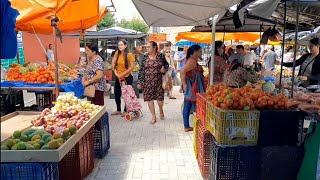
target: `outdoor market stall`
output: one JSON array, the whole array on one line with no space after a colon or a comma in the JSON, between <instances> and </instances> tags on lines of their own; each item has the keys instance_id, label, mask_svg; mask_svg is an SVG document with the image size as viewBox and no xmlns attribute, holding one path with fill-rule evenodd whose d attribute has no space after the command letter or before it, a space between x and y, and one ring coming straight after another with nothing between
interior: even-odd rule
<instances>
[{"instance_id":1,"label":"outdoor market stall","mask_svg":"<svg viewBox=\"0 0 320 180\"><path fill-rule=\"evenodd\" d=\"M5 179L18 179L26 177L33 179L35 178L46 179L82 179L90 173L94 167L94 163L93 158L103 158L110 146L108 116L105 107L94 105L87 101L81 100L75 97L73 93L66 93L68 94L59 96L55 105L52 109L46 109L41 112L26 112L20 111L1 117L1 177Z\"/></svg>"},{"instance_id":2,"label":"outdoor market stall","mask_svg":"<svg viewBox=\"0 0 320 180\"><path fill-rule=\"evenodd\" d=\"M110 146L108 115L104 107L91 104L91 102L78 99L75 95L82 96L83 87L80 79L76 79L68 83L60 84L62 80L60 69L62 65L55 58L55 63L51 64L47 67L38 67L34 68L28 65L21 67L14 66L9 69L9 81L1 82L1 88L5 88L9 87L15 89L54 90L56 95L56 101L51 109L47 108L40 112L28 112L18 111L1 117L1 179L82 179L90 173L94 167L94 157L103 158ZM81 31L94 25L106 14L107 8L99 6L99 1L65 1L44 0L33 6L34 2L28 1L19 2L14 1L12 4L26 17L25 11L30 13L31 18L16 25L18 29L35 33L54 34L55 48L55 57L57 57L56 38L56 33ZM66 91L75 91L58 96L60 88ZM41 8L48 8L46 11ZM58 23L60 19L63 23ZM63 79L65 82L69 79ZM63 70L67 67L62 67ZM33 15L38 12L39 14Z\"/></svg>"},{"instance_id":3,"label":"outdoor market stall","mask_svg":"<svg viewBox=\"0 0 320 180\"><path fill-rule=\"evenodd\" d=\"M294 91L295 84L291 83L291 100L288 91L281 90L281 83L278 91L272 82L263 82L241 88L230 88L222 85L210 86L207 90L207 95L197 94L196 115L194 119L194 148L200 170L204 178L215 179L298 179L316 179L317 165L319 150L319 141L314 141L320 135L316 123L312 123L307 134L307 138L303 141L303 123L306 115L304 111L311 112L313 121L319 121L319 111L318 100L314 100L319 94L308 92L308 100L303 98L305 102L296 103L295 99L303 96L301 90ZM232 14L237 16L238 23L235 29L239 29L239 25L245 29L246 17L252 17L259 21L265 21L275 26L298 31L300 25L305 30L312 29L318 22L315 11L319 10L319 3L315 1L313 5L307 4L311 1L301 3L294 1L244 1L233 8L230 21L234 20ZM223 15L222 10L213 14L204 11L209 5L201 4L205 1L192 2L179 6L181 2L166 2L154 0L148 3L142 0L134 0L137 9L148 9L140 13L149 25L170 26L185 24L194 24L201 25L205 19L212 24L211 32L215 34L216 24ZM153 13L161 14L166 18L160 19L156 16L152 16ZM192 14L197 12L203 18L199 20ZM219 32L229 32L222 25ZM215 35L212 38L212 50L214 50ZM291 8L288 16L286 10L288 4ZM303 12L299 21L299 7ZM256 26L257 30L261 32L261 27ZM283 75L281 67L280 82ZM212 71L214 66L212 59L211 63ZM291 77L294 82L294 70ZM270 20L271 14L276 19ZM200 10L194 12L192 8ZM313 103L310 105L303 105L306 103ZM309 145L300 145L304 142ZM212 5L219 4L210 2ZM185 11L187 9L193 12ZM213 18L209 20L208 16ZM290 19L288 23L286 18ZM303 23L299 25L298 21ZM186 18L193 17L193 19Z\"/></svg>"}]
</instances>

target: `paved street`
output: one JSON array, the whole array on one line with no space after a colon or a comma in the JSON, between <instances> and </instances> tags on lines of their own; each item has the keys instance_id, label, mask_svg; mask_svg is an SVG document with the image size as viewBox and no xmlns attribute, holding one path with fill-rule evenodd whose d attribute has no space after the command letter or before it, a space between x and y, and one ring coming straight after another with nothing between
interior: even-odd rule
<instances>
[{"instance_id":1,"label":"paved street","mask_svg":"<svg viewBox=\"0 0 320 180\"><path fill-rule=\"evenodd\" d=\"M181 111L181 107L183 96L175 89L176 100L170 100L166 96L164 109L166 120L159 120L159 111L156 109L158 113L158 122L154 125L149 124L151 119L151 115L148 110L147 103L143 102L142 95L139 97L143 107L144 118L138 119L134 119L130 123L119 116L110 116L111 147L106 157L101 160L95 160L95 168L91 174L85 180L155 180L159 179L168 180L193 180L202 179L193 150L193 132L184 133ZM113 112L116 108L115 101L106 96L105 101L109 113ZM35 103L35 95L29 93L24 95L26 104L27 105ZM194 124L191 118L190 123Z\"/></svg>"},{"instance_id":2,"label":"paved street","mask_svg":"<svg viewBox=\"0 0 320 180\"><path fill-rule=\"evenodd\" d=\"M96 166L93 172L85 179L110 180L148 180L167 179L176 180L181 179L186 180L188 179L193 180L202 179L193 150L193 132L185 133L183 130L183 125L181 113L181 105L183 97L176 88L175 94L178 100L169 100L166 96L165 103L166 120L160 120L154 125L149 124L151 117L146 103L140 98L143 108L144 117L140 119L135 119L131 122L127 122L123 118L111 116L110 119L111 143L111 147L107 155L104 159L96 161ZM106 97L107 110L112 113L115 109L115 101ZM159 120L159 112L158 117Z\"/></svg>"}]
</instances>

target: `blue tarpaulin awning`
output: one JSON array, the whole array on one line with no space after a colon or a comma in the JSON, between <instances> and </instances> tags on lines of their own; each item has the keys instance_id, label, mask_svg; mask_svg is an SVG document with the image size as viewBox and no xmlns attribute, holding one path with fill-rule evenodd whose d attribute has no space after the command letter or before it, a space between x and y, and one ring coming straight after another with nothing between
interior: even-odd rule
<instances>
[{"instance_id":1,"label":"blue tarpaulin awning","mask_svg":"<svg viewBox=\"0 0 320 180\"><path fill-rule=\"evenodd\" d=\"M16 33L15 28L16 19L19 14L17 10L12 8L9 0L1 0L1 9L0 16L1 22L0 20L1 36L0 59L11 59L16 57L17 51L17 37Z\"/></svg>"},{"instance_id":2,"label":"blue tarpaulin awning","mask_svg":"<svg viewBox=\"0 0 320 180\"><path fill-rule=\"evenodd\" d=\"M176 43L175 46L189 46L189 47L196 44L200 45L202 47L206 46L208 44L200 43L201 44L189 41L180 41Z\"/></svg>"}]
</instances>

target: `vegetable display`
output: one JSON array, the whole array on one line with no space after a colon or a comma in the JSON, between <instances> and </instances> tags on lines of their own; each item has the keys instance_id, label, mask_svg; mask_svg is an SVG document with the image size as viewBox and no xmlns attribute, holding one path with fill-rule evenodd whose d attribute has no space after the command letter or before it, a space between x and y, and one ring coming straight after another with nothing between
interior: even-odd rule
<instances>
[{"instance_id":1,"label":"vegetable display","mask_svg":"<svg viewBox=\"0 0 320 180\"><path fill-rule=\"evenodd\" d=\"M12 137L6 140L1 146L1 150L37 150L41 149L42 150L57 149L67 140L74 134L76 134L77 130L78 129L74 126L70 126L70 127L65 129L61 132L58 132L58 131L53 134L51 134L46 131L42 129L28 129L24 131L15 131L12 136Z\"/></svg>"},{"instance_id":2,"label":"vegetable display","mask_svg":"<svg viewBox=\"0 0 320 180\"><path fill-rule=\"evenodd\" d=\"M258 87L259 88L254 88L250 85L240 88L232 88L227 86L223 84L211 86L207 87L206 95L207 99L212 102L214 106L219 107L223 109L238 110L249 110L260 109L258 110L267 109L288 109L288 99L285 95L280 93L275 95L269 92L264 91ZM268 87L268 91L273 90Z\"/></svg>"},{"instance_id":3,"label":"vegetable display","mask_svg":"<svg viewBox=\"0 0 320 180\"><path fill-rule=\"evenodd\" d=\"M44 127L46 131L52 134L58 131L62 131L66 128L73 126L77 127L78 129L82 127L85 123L87 121L97 113L102 107L97 105L91 104L91 102L81 100L75 97L73 93L67 93L64 95L62 95L57 98L57 102L55 102L55 105L51 110L47 108L43 110L41 114L37 116L32 120L32 124L36 127Z\"/></svg>"}]
</instances>

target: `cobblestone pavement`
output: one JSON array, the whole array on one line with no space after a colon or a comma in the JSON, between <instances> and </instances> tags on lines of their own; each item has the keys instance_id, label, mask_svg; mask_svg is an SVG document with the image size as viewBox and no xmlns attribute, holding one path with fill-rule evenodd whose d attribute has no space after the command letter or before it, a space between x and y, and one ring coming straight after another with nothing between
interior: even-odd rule
<instances>
[{"instance_id":1,"label":"cobblestone pavement","mask_svg":"<svg viewBox=\"0 0 320 180\"><path fill-rule=\"evenodd\" d=\"M166 97L164 106L166 118L165 120L160 120L154 125L149 124L151 117L146 103L139 97L144 109L142 109L144 116L140 119L134 119L130 122L125 121L123 117L119 117L110 116L111 147L106 157L103 159L95 161L95 168L91 174L85 180L155 180L159 179L182 180L193 180L202 179L193 150L193 132L184 133L183 128L183 124L181 112L181 107L183 96L175 89L176 100L170 100ZM115 101L106 97L105 101L109 114L115 110ZM159 112L157 108L157 115L159 120ZM192 118L190 122L192 125Z\"/></svg>"}]
</instances>

